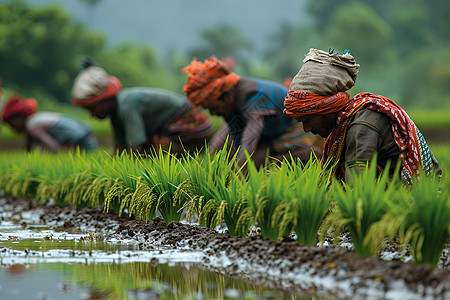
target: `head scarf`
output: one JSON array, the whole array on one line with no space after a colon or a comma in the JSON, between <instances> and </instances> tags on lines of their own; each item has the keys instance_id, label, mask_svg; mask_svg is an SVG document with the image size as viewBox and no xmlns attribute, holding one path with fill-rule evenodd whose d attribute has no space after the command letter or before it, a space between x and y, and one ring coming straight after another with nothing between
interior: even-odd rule
<instances>
[{"instance_id":1,"label":"head scarf","mask_svg":"<svg viewBox=\"0 0 450 300\"><path fill-rule=\"evenodd\" d=\"M349 90L355 83L358 73L359 65L355 63L353 56L346 50L342 56L338 53L330 53L320 50L314 49L310 49L309 53L305 57L303 64L299 71L293 79L290 86L290 90L297 91L304 91L318 94L323 96L328 95L332 95Z\"/></svg>"},{"instance_id":2,"label":"head scarf","mask_svg":"<svg viewBox=\"0 0 450 300\"><path fill-rule=\"evenodd\" d=\"M72 104L87 108L100 101L117 95L122 89L122 85L119 79L113 76L108 75L104 69L96 66L90 66L80 72L76 78L72 90Z\"/></svg>"},{"instance_id":3,"label":"head scarf","mask_svg":"<svg viewBox=\"0 0 450 300\"><path fill-rule=\"evenodd\" d=\"M37 111L38 104L36 100L32 98L28 98L24 100L21 100L20 96L16 95L12 95L5 104L3 108L1 117L4 122L9 118L14 115L22 115L29 116L33 114Z\"/></svg>"},{"instance_id":4,"label":"head scarf","mask_svg":"<svg viewBox=\"0 0 450 300\"><path fill-rule=\"evenodd\" d=\"M353 56L347 51L342 56L338 53L330 53L315 49L310 49L309 53L305 56L304 63L297 75L295 76L290 85L290 90L285 97L285 113L296 119L300 119L302 116L324 114L338 112L348 105L351 100L349 94L345 92L353 86L356 80L358 73L359 65L355 63Z\"/></svg>"},{"instance_id":5,"label":"head scarf","mask_svg":"<svg viewBox=\"0 0 450 300\"><path fill-rule=\"evenodd\" d=\"M188 100L195 105L207 108L214 102L220 98L225 92L233 93L234 90L240 78L237 74L231 72L228 66L223 62L214 57L211 58L203 63L199 62L194 58L190 65L183 68L181 72L186 73L188 76L187 84L183 87L183 91L186 93Z\"/></svg>"},{"instance_id":6,"label":"head scarf","mask_svg":"<svg viewBox=\"0 0 450 300\"><path fill-rule=\"evenodd\" d=\"M351 98L349 94L345 92L340 92L332 96L322 96L314 93L310 93L303 91L290 91L286 94L284 102L285 108L284 112L296 120L301 121L301 117L309 115L320 115L337 112L346 107L351 100Z\"/></svg>"}]
</instances>

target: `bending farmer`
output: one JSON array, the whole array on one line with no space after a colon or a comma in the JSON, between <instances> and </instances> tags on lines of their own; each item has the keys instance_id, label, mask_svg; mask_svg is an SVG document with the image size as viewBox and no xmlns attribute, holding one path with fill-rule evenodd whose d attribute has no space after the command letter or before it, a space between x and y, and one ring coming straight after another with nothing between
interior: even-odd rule
<instances>
[{"instance_id":1,"label":"bending farmer","mask_svg":"<svg viewBox=\"0 0 450 300\"><path fill-rule=\"evenodd\" d=\"M427 173L434 169L440 172L440 165L434 157L423 136L404 110L391 100L379 95L368 93L361 93L352 98L345 92L354 85L357 77L359 66L348 52L342 55L337 53L331 54L322 50L310 49L304 60L301 68L290 85L290 89L285 98L286 113L303 124L305 131L310 131L326 138L322 159L322 165L329 159L331 165L337 163L332 171L339 179L348 180L349 169L356 169L365 168L376 152L378 169L383 171L388 161L392 161L389 172L393 173L398 159L402 162L401 174L403 179L410 185L412 177L417 175L421 166Z\"/></svg>"},{"instance_id":2,"label":"bending farmer","mask_svg":"<svg viewBox=\"0 0 450 300\"><path fill-rule=\"evenodd\" d=\"M251 154L253 160L257 166L262 165L265 161L267 153L278 160L289 159L291 153L293 157L298 157L304 162L309 161L312 150L320 157L321 148L313 146L314 136L304 132L301 124L296 122L283 112L284 107L283 102L287 89L280 84L266 80L242 77L230 71L224 63L213 57L203 63L195 59L186 67L181 70L188 75L187 83L183 89L189 99L194 105L203 107L208 109L212 115L220 115L225 119L226 125L216 134L211 143L210 148L211 153L223 147L224 140L229 134L233 144L232 154L240 147L237 156L241 165L245 160L244 148Z\"/></svg>"},{"instance_id":3,"label":"bending farmer","mask_svg":"<svg viewBox=\"0 0 450 300\"><path fill-rule=\"evenodd\" d=\"M7 123L15 130L21 133L26 132L26 147L29 152L36 145L53 152L60 150L78 147L88 150L93 150L97 148L98 144L97 140L89 126L74 118L64 114L53 112L36 112L38 107L37 101L32 98L22 100L19 96L13 95L4 105L2 113L2 120Z\"/></svg>"},{"instance_id":4,"label":"bending farmer","mask_svg":"<svg viewBox=\"0 0 450 300\"><path fill-rule=\"evenodd\" d=\"M125 150L129 152L148 153L153 149L159 149L160 146L167 149L171 143L171 152L181 152L185 149L190 150L199 149L205 146L205 141L213 134L213 125L201 110L197 110L183 96L173 92L154 88L138 87L122 89L121 82L115 77L110 75L103 69L97 66L89 65L78 74L72 90L72 103L90 111L93 116L102 119L109 116L113 128L115 141L115 152Z\"/></svg>"}]
</instances>

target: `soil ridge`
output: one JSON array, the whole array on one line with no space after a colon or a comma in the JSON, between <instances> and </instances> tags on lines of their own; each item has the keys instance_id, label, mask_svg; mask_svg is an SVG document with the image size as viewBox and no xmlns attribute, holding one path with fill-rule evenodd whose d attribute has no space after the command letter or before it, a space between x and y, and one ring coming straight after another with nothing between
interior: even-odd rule
<instances>
[{"instance_id":1,"label":"soil ridge","mask_svg":"<svg viewBox=\"0 0 450 300\"><path fill-rule=\"evenodd\" d=\"M398 299L399 293L402 298L415 299L450 299L450 270L446 268L437 268L430 266L417 266L410 262L406 263L399 260L386 261L378 257L365 258L355 254L351 250L336 246L331 246L325 248L303 245L292 239L276 242L270 240L259 235L252 235L245 237L234 237L198 225L179 222L172 222L167 225L161 216L146 222L135 220L123 215L119 216L113 213L105 213L102 208L76 208L71 205L60 207L56 205L38 205L34 199L8 198L0 199L1 211L10 210L9 217L18 221L24 211L35 211L42 223L57 227L72 227L88 231L94 231L97 236L102 235L106 241L117 240L132 240L139 244L142 249L171 249L200 250L204 252L204 266L214 271L286 291L322 296L332 299L357 298L369 298Z\"/></svg>"}]
</instances>

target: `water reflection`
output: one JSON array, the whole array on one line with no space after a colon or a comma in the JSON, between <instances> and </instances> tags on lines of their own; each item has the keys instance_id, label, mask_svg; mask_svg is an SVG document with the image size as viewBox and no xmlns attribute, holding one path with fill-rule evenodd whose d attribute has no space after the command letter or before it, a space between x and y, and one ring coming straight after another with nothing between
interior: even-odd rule
<instances>
[{"instance_id":1,"label":"water reflection","mask_svg":"<svg viewBox=\"0 0 450 300\"><path fill-rule=\"evenodd\" d=\"M272 289L205 270L201 263L205 255L200 251L168 249L160 249L144 250L134 243L116 242L105 242L104 238L93 233L66 231L39 225L21 225L10 221L0 220L0 299L14 300L19 299L56 299L60 300L73 299L312 299Z\"/></svg>"},{"instance_id":2,"label":"water reflection","mask_svg":"<svg viewBox=\"0 0 450 300\"><path fill-rule=\"evenodd\" d=\"M0 299L142 299L310 299L268 289L240 280L221 275L202 269L196 264L189 263L165 264L158 264L154 262L137 262L120 264L112 263L82 264L78 263L72 264L61 263L26 265L15 265L3 266L0 270Z\"/></svg>"}]
</instances>

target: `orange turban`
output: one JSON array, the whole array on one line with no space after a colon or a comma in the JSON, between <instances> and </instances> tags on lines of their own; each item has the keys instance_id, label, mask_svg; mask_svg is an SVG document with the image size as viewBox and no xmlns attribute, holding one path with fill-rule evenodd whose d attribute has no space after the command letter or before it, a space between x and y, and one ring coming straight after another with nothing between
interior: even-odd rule
<instances>
[{"instance_id":1,"label":"orange turban","mask_svg":"<svg viewBox=\"0 0 450 300\"><path fill-rule=\"evenodd\" d=\"M183 68L181 72L186 73L188 76L187 84L183 88L183 90L187 95L188 100L194 104L207 108L218 99L226 92L233 92L236 85L240 78L237 74L231 72L228 66L223 62L214 57L211 58L203 63L199 62L194 58L190 65Z\"/></svg>"},{"instance_id":2,"label":"orange turban","mask_svg":"<svg viewBox=\"0 0 450 300\"><path fill-rule=\"evenodd\" d=\"M349 94L345 92L340 92L331 96L323 96L313 93L302 91L290 91L286 94L284 103L285 107L284 112L293 118L297 120L304 116L311 115L320 115L337 112L346 107L351 100L351 98Z\"/></svg>"},{"instance_id":3,"label":"orange turban","mask_svg":"<svg viewBox=\"0 0 450 300\"><path fill-rule=\"evenodd\" d=\"M20 114L22 115L29 116L33 114L37 111L38 104L36 100L32 98L29 98L22 101L18 95L12 95L5 104L2 111L2 120L5 121L10 117L14 115Z\"/></svg>"}]
</instances>

